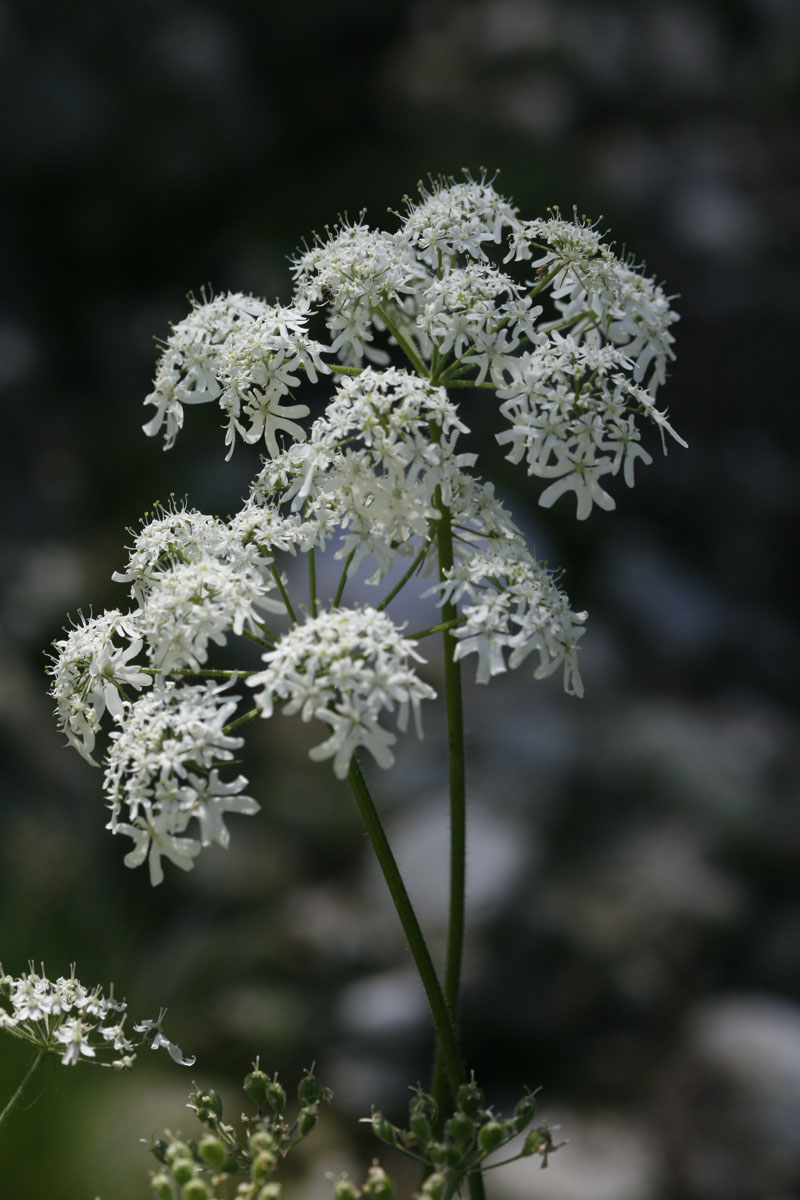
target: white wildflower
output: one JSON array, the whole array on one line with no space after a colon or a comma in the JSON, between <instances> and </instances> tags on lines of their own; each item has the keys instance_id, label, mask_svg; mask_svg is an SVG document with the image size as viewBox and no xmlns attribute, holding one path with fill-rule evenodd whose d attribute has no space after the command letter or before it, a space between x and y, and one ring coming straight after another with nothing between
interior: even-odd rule
<instances>
[{"instance_id":1,"label":"white wildflower","mask_svg":"<svg viewBox=\"0 0 800 1200\"><path fill-rule=\"evenodd\" d=\"M401 732L407 728L409 712L413 712L418 735L422 736L420 702L435 695L433 689L418 678L409 660L423 661L412 641L404 638L388 616L369 607L347 610L333 609L294 627L277 642L275 648L262 656L268 668L247 680L256 691L256 703L266 717L271 715L276 700L285 701L284 710L287 714L299 713L304 721L315 718L333 727L331 736L310 752L314 759L333 758L336 777L345 778L354 749L363 744L382 766L390 766L394 758L390 748L396 737L378 724L382 712L397 710L397 724Z\"/></svg>"},{"instance_id":2,"label":"white wildflower","mask_svg":"<svg viewBox=\"0 0 800 1200\"><path fill-rule=\"evenodd\" d=\"M107 709L116 718L123 712L120 688L142 689L151 683L150 677L131 661L137 657L143 644L137 613L124 615L116 609L96 617L84 618L61 639L53 643L56 652L46 669L52 681L48 692L56 700L58 723L70 743L90 762L101 720ZM115 637L122 641L122 646L115 643Z\"/></svg>"},{"instance_id":3,"label":"white wildflower","mask_svg":"<svg viewBox=\"0 0 800 1200\"><path fill-rule=\"evenodd\" d=\"M88 1059L101 1066L125 1069L133 1066L138 1048L160 1038L163 1045L167 1042L160 1028L166 1010L161 1011L158 1022L146 1021L134 1026L134 1031L145 1035L133 1040L126 1035L127 1003L115 999L112 987L106 997L98 986L87 990L76 977L74 965L69 976L52 981L46 977L43 966L38 973L31 962L28 972L18 977L7 974L0 964L0 1029L42 1050L58 1055L63 1065L73 1065ZM195 1059L184 1059L178 1047L173 1047L177 1054L170 1052L176 1062L191 1066Z\"/></svg>"}]
</instances>

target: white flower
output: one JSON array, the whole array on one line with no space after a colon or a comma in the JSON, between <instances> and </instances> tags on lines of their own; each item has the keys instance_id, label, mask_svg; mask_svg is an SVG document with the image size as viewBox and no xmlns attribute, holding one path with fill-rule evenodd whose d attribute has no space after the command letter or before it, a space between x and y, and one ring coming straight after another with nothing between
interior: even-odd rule
<instances>
[{"instance_id":1,"label":"white flower","mask_svg":"<svg viewBox=\"0 0 800 1200\"><path fill-rule=\"evenodd\" d=\"M53 983L45 976L43 966L39 974L30 963L28 972L18 977L10 976L0 967L0 1029L45 1051L58 1054L62 1065L74 1065L88 1058L98 1065L123 1069L133 1066L136 1050L155 1036L165 1045L176 1062L191 1066L195 1059L184 1059L178 1047L167 1042L160 1030L165 1010L161 1012L157 1022L147 1021L133 1027L135 1032L145 1033L143 1037L131 1041L125 1034L126 1002L115 1000L112 987L106 997L98 986L87 990L76 977L74 965L69 977L61 977ZM103 1025L110 1018L113 1023Z\"/></svg>"},{"instance_id":2,"label":"white flower","mask_svg":"<svg viewBox=\"0 0 800 1200\"><path fill-rule=\"evenodd\" d=\"M397 723L401 731L407 728L409 710L413 712L418 735L422 736L420 702L435 695L433 689L416 677L409 660L423 661L410 640L404 638L388 616L368 607L349 610L335 608L296 626L280 638L274 649L261 656L268 668L247 680L256 690L256 703L266 717L272 714L275 699L287 701L283 710L288 714L300 713L305 722L315 717L333 727L331 736L310 752L313 759L334 758L334 773L344 779L355 747L364 745L382 766L390 766L394 758L390 749L396 737L378 725L381 713L397 709Z\"/></svg>"},{"instance_id":3,"label":"white flower","mask_svg":"<svg viewBox=\"0 0 800 1200\"><path fill-rule=\"evenodd\" d=\"M134 1026L134 1030L152 1038L151 1049L156 1050L160 1048L166 1049L170 1057L179 1065L192 1066L196 1060L195 1056L185 1057L179 1046L166 1038L161 1029L161 1025L166 1014L166 1009L162 1009L156 1020L146 1019Z\"/></svg>"},{"instance_id":4,"label":"white flower","mask_svg":"<svg viewBox=\"0 0 800 1200\"><path fill-rule=\"evenodd\" d=\"M156 577L138 619L141 632L147 643L149 657L154 666L166 671L186 667L196 670L207 661L209 642L224 646L229 632L239 635L246 629L254 633L258 628L258 609L284 612L283 604L265 594L276 585L271 578L258 575L245 567L238 569L210 558L193 562L180 564Z\"/></svg>"},{"instance_id":5,"label":"white flower","mask_svg":"<svg viewBox=\"0 0 800 1200\"><path fill-rule=\"evenodd\" d=\"M296 295L300 301L328 305L326 323L332 339L331 348L344 363L359 364L366 356L371 362L385 363L389 360L385 351L374 349L372 327L385 328L375 312L386 302L401 302L404 294L412 292L428 275L416 258L396 235L369 229L360 218L354 225L346 222L295 259L293 265Z\"/></svg>"},{"instance_id":6,"label":"white flower","mask_svg":"<svg viewBox=\"0 0 800 1200\"><path fill-rule=\"evenodd\" d=\"M131 662L140 653L143 643L136 613L124 615L117 610L112 610L97 617L83 619L62 638L53 644L57 652L46 669L52 681L48 692L56 700L58 723L72 745L89 761L93 763L92 753L101 719L107 709L116 718L123 712L119 688L130 687L138 690L149 685L152 679ZM114 637L123 639L124 645L115 645Z\"/></svg>"},{"instance_id":7,"label":"white flower","mask_svg":"<svg viewBox=\"0 0 800 1200\"><path fill-rule=\"evenodd\" d=\"M506 381L497 390L501 413L512 427L496 435L499 444L511 446L507 457L514 463L526 460L529 474L556 480L542 494L538 503L547 508L568 490L576 492L578 520L587 518L594 504L613 510L615 501L599 484L601 477L623 471L627 486L634 486L633 466L637 458L648 464L653 459L641 445L635 417L644 415L659 426L662 434L667 430L679 443L686 445L670 427L664 414L656 411L652 396L631 379L632 361L622 349L610 344L597 346L554 332L551 341L513 360L505 369Z\"/></svg>"},{"instance_id":8,"label":"white flower","mask_svg":"<svg viewBox=\"0 0 800 1200\"><path fill-rule=\"evenodd\" d=\"M131 594L139 605L143 604L155 580L179 563L192 563L209 556L223 558L227 557L230 539L225 524L216 518L172 501L168 507L157 505L138 531L132 531L134 539L124 572L113 572L113 581L132 583Z\"/></svg>"},{"instance_id":9,"label":"white flower","mask_svg":"<svg viewBox=\"0 0 800 1200\"><path fill-rule=\"evenodd\" d=\"M473 181L468 175L464 183L434 179L430 193L420 184L420 202L407 202L407 212L400 235L413 246L428 265L435 269L438 265L440 256L446 260L457 255L486 260L485 243L500 244L505 228L516 230L519 224L516 210L509 202L499 195L485 178Z\"/></svg>"},{"instance_id":10,"label":"white flower","mask_svg":"<svg viewBox=\"0 0 800 1200\"><path fill-rule=\"evenodd\" d=\"M192 313L172 329L158 366L153 390L144 403L156 407L156 414L143 428L152 437L165 425L165 449L170 449L183 423L183 405L217 401L228 417L226 440L231 456L237 434L249 442L264 437L271 452L277 453L276 429L301 438L304 432L294 419L308 414L306 405L281 406L281 399L299 380L292 372L300 369L315 383L318 373L330 370L320 357L328 348L308 337L309 304L302 302L291 306L269 305L255 297L229 293L201 303L193 302ZM250 420L247 430L241 420Z\"/></svg>"}]
</instances>

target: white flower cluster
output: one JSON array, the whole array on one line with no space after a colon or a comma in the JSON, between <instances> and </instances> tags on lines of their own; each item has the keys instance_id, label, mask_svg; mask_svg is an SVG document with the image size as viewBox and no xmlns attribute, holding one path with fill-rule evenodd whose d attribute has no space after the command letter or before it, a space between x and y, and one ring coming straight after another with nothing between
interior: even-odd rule
<instances>
[{"instance_id":1,"label":"white flower cluster","mask_svg":"<svg viewBox=\"0 0 800 1200\"><path fill-rule=\"evenodd\" d=\"M237 727L256 711L270 716L276 706L326 724L330 735L310 752L344 778L356 748L364 746L383 767L392 763L396 734L386 727L387 713L402 731L434 691L415 674L420 655L385 610L399 590L422 577L456 643L455 658L475 657L479 683L533 658L537 679L562 670L566 692L582 695L577 651L587 614L573 610L555 575L535 558L505 508L475 472L479 454L463 451L470 405L496 412L503 426L495 436L510 460L546 482L540 505L574 492L578 520L614 505L605 480L619 473L632 486L635 463L652 461L642 441L643 423L683 444L654 400L671 358L675 315L661 287L614 253L592 223L559 215L526 222L484 177L435 182L407 205L394 233L369 228L362 217L327 232L293 261L294 296L286 306L235 293L203 300L170 332L147 403L157 411L144 430L173 444L187 405L215 401L226 416L226 443L264 441L269 454L239 511L226 522L174 503L153 513L138 532L118 581L129 585L134 608L82 619L57 645L49 672L60 725L73 745L90 760L104 714L112 720L104 781L111 809L110 829L134 839L126 865L149 864L151 882L161 882L163 857L188 871L203 846L228 843L225 816L258 810L243 776L223 777L242 744ZM206 668L210 647L225 645L232 634L261 643L265 670L215 672ZM338 381L326 406L308 428L301 423L310 411L290 391L333 371ZM275 558L282 553L309 555L308 601L293 601ZM335 597L317 597L315 552L329 547L342 566ZM376 606L348 606L347 583L362 571L372 586L395 584ZM237 718L231 678L242 675L255 690L255 709ZM312 340L308 330L317 309L327 325L328 345ZM281 614L277 633L264 624L266 612Z\"/></svg>"},{"instance_id":2,"label":"white flower cluster","mask_svg":"<svg viewBox=\"0 0 800 1200\"><path fill-rule=\"evenodd\" d=\"M260 810L257 802L242 793L247 781L243 776L227 782L219 778L218 765L232 760L243 739L226 734L225 728L236 709L239 697L226 694L229 683L179 686L168 680L132 703L127 702L120 726L111 733L104 784L111 806L110 831L129 835L136 844L123 861L132 868L148 860L151 883L155 886L163 880L162 855L184 870L189 870L202 848L214 842L226 847L230 838L222 820L226 812L252 814ZM199 838L183 836L193 818L199 824ZM124 807L129 820L119 820Z\"/></svg>"},{"instance_id":3,"label":"white flower cluster","mask_svg":"<svg viewBox=\"0 0 800 1200\"><path fill-rule=\"evenodd\" d=\"M493 676L520 665L534 651L540 656L534 677L545 678L563 665L564 687L569 694L584 695L577 659L577 643L584 633L585 612L572 612L566 594L559 589L552 573L534 558L503 505L496 498L492 488L465 475L453 501L453 519L460 536L454 566L445 571L443 582L435 587L440 603L459 604L463 623L452 632L459 641L455 656L458 660L472 653L478 654L477 683L488 683Z\"/></svg>"},{"instance_id":4,"label":"white flower cluster","mask_svg":"<svg viewBox=\"0 0 800 1200\"><path fill-rule=\"evenodd\" d=\"M166 449L171 448L184 421L183 405L217 401L227 418L225 441L231 457L237 435L248 443L264 439L270 453L277 453L276 431L283 431L295 438L304 434L296 419L309 415L307 405L297 404L282 407L282 400L301 380L294 372L300 370L315 384L318 372L330 371L320 356L327 348L307 335L308 305L301 301L291 306L269 305L251 296L231 293L194 305L191 314L172 329L157 367L154 385L144 404L156 407L156 413L142 428L151 437L164 428Z\"/></svg>"},{"instance_id":5,"label":"white flower cluster","mask_svg":"<svg viewBox=\"0 0 800 1200\"><path fill-rule=\"evenodd\" d=\"M131 1040L125 1030L127 1003L114 999L112 987L106 998L99 987L87 990L76 977L74 965L69 977L59 977L54 983L45 976L43 966L39 974L30 963L28 972L16 977L6 974L0 964L0 1029L45 1051L59 1054L62 1065L75 1065L83 1059L93 1060L95 1064L120 1069L131 1067L141 1046L149 1044L153 1049L164 1048L177 1064L189 1066L194 1065L195 1057L185 1058L180 1048L164 1036L160 1026L167 1011L162 1009L157 1020L147 1020L134 1025L133 1032L143 1035Z\"/></svg>"},{"instance_id":6,"label":"white flower cluster","mask_svg":"<svg viewBox=\"0 0 800 1200\"><path fill-rule=\"evenodd\" d=\"M439 515L433 504L437 487L445 504L449 501L452 479L474 461L474 456L454 453L459 433L468 432L444 389L408 372L394 368L378 371L368 367L358 377L342 379L324 413L314 422L307 441L268 461L253 485L253 500L270 511L277 502L289 502L294 512L302 508L304 539L320 546L336 534L341 542L335 557L349 560L353 572L368 555L378 566L368 583L379 584L400 557L414 557L429 532L429 522ZM431 438L432 425L439 429L437 440Z\"/></svg>"},{"instance_id":7,"label":"white flower cluster","mask_svg":"<svg viewBox=\"0 0 800 1200\"><path fill-rule=\"evenodd\" d=\"M218 684L181 687L164 677L167 672L198 672L207 661L209 644L225 645L229 634L260 633L263 610L282 610L282 604L266 593L275 587L270 553L240 521L229 524L176 505L156 512L135 537L125 572L115 572L115 580L128 583L138 606L124 615L116 609L80 622L55 644L55 654L48 668L59 724L70 742L90 762L103 716L108 713L116 728L111 732L104 783L112 812L109 829L132 836L135 845L124 861L131 867L148 860L152 883L162 881L162 854L187 870L202 847L214 842L226 846L229 838L222 819L225 812L255 813L259 806L243 793L245 779L221 780L217 767L230 760L241 739L227 737L222 730L238 705ZM199 823L199 839L183 836L192 818ZM145 653L150 667L131 661ZM135 701L129 697L147 686L150 690Z\"/></svg>"},{"instance_id":8,"label":"white flower cluster","mask_svg":"<svg viewBox=\"0 0 800 1200\"><path fill-rule=\"evenodd\" d=\"M435 696L434 690L418 678L408 660L424 661L387 615L369 607L329 610L296 626L281 638L274 649L262 655L267 668L247 681L256 690L256 702L265 717L272 715L275 699L287 701L283 710L289 715L299 713L305 722L315 717L330 726L330 736L310 751L312 760L332 759L336 777L345 778L355 748L365 746L383 768L391 765L394 760L391 748L397 738L378 723L381 712L397 710L397 726L402 732L407 728L409 711L413 712L417 734L422 737L420 701Z\"/></svg>"}]
</instances>

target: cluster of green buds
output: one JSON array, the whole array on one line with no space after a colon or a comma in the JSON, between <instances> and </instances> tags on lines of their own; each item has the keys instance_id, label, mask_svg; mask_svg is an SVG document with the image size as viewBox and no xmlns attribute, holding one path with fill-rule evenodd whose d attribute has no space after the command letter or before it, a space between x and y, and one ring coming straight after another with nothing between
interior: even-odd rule
<instances>
[{"instance_id":1,"label":"cluster of green buds","mask_svg":"<svg viewBox=\"0 0 800 1200\"><path fill-rule=\"evenodd\" d=\"M547 1167L549 1155L565 1143L554 1143L550 1129L545 1124L529 1130L536 1110L535 1094L527 1090L518 1103L512 1117L504 1118L485 1105L484 1095L473 1078L458 1089L454 1113L442 1124L437 1105L433 1097L418 1087L410 1101L408 1130L393 1125L381 1112L374 1112L371 1118L372 1130L385 1143L418 1161L427 1171L426 1178L413 1200L446 1200L456 1194L463 1180L469 1175L484 1168L484 1161L529 1129L516 1154L490 1164L494 1167L536 1154L541 1156L541 1167ZM351 1200L350 1193L336 1196L336 1200Z\"/></svg>"},{"instance_id":2,"label":"cluster of green buds","mask_svg":"<svg viewBox=\"0 0 800 1200\"><path fill-rule=\"evenodd\" d=\"M230 1195L231 1181L239 1180L234 1194L241 1200L279 1200L282 1186L275 1178L279 1164L317 1125L320 1102L331 1098L330 1091L322 1087L310 1068L301 1079L297 1089L298 1110L291 1123L286 1115L287 1095L277 1076L269 1077L260 1067L257 1059L244 1081L244 1090L256 1112L242 1115L239 1129L224 1121L222 1100L214 1089L196 1091L190 1096L189 1105L206 1131L197 1139L174 1136L168 1131L152 1145L152 1151L161 1166L151 1177L152 1191L157 1200L219 1200Z\"/></svg>"}]
</instances>

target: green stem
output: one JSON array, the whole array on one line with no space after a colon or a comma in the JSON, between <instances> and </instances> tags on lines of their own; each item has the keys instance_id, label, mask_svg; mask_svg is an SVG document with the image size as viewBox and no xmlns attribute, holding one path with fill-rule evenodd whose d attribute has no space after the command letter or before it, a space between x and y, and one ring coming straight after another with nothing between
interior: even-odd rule
<instances>
[{"instance_id":1,"label":"green stem","mask_svg":"<svg viewBox=\"0 0 800 1200\"><path fill-rule=\"evenodd\" d=\"M355 756L352 757L348 777L348 781L392 898L428 999L436 1030L439 1050L446 1079L454 1096L465 1078L453 1026L443 992L426 943L382 824Z\"/></svg>"},{"instance_id":2,"label":"green stem","mask_svg":"<svg viewBox=\"0 0 800 1200\"><path fill-rule=\"evenodd\" d=\"M332 363L328 363L331 373L353 376L359 376L362 372L363 368L348 367Z\"/></svg>"},{"instance_id":3,"label":"green stem","mask_svg":"<svg viewBox=\"0 0 800 1200\"><path fill-rule=\"evenodd\" d=\"M309 550L308 557L309 585L310 607L310 614L312 619L317 617L316 567L315 549L313 547Z\"/></svg>"},{"instance_id":4,"label":"green stem","mask_svg":"<svg viewBox=\"0 0 800 1200\"><path fill-rule=\"evenodd\" d=\"M411 640L420 640L425 637L440 632L445 632L451 629L455 628L464 623L466 619L463 615L452 620L439 623L426 629L408 635Z\"/></svg>"},{"instance_id":5,"label":"green stem","mask_svg":"<svg viewBox=\"0 0 800 1200\"><path fill-rule=\"evenodd\" d=\"M233 720L223 727L223 734L228 734L245 723L261 715L261 708L255 707L241 716Z\"/></svg>"},{"instance_id":6,"label":"green stem","mask_svg":"<svg viewBox=\"0 0 800 1200\"><path fill-rule=\"evenodd\" d=\"M383 611L391 602L402 589L408 581L417 571L426 557L430 544L427 540L422 548L409 567L398 582L383 600L376 607L377 611Z\"/></svg>"},{"instance_id":7,"label":"green stem","mask_svg":"<svg viewBox=\"0 0 800 1200\"><path fill-rule=\"evenodd\" d=\"M22 1100L27 1089L47 1053L44 1049L39 1049L33 1059L25 1075L8 1102L0 1113L0 1128L4 1125L14 1110Z\"/></svg>"},{"instance_id":8,"label":"green stem","mask_svg":"<svg viewBox=\"0 0 800 1200\"><path fill-rule=\"evenodd\" d=\"M336 594L332 603L333 609L338 608L341 601L348 577L350 567L352 563L355 553L355 546L348 555L343 568Z\"/></svg>"},{"instance_id":9,"label":"green stem","mask_svg":"<svg viewBox=\"0 0 800 1200\"><path fill-rule=\"evenodd\" d=\"M420 376L425 379L429 378L429 372L411 344L404 336L396 324L387 313L385 307L379 306L376 311L404 353Z\"/></svg>"},{"instance_id":10,"label":"green stem","mask_svg":"<svg viewBox=\"0 0 800 1200\"><path fill-rule=\"evenodd\" d=\"M285 587L281 578L280 573L274 563L270 565L270 570L277 585L288 614L293 624L297 624L297 618Z\"/></svg>"},{"instance_id":11,"label":"green stem","mask_svg":"<svg viewBox=\"0 0 800 1200\"><path fill-rule=\"evenodd\" d=\"M450 904L445 983L445 995L453 1022L457 1022L464 938L466 833L466 797L465 752L460 664L454 656L458 642L451 631L458 622L458 609L452 602L445 602L441 608L445 678L445 695L448 735L450 806ZM437 525L440 579L444 581L453 564L453 537L451 513L439 494L434 496L434 506L442 513ZM437 1102L441 1100L444 1082L441 1071L435 1069L435 1082L438 1075L439 1094L433 1092Z\"/></svg>"}]
</instances>

